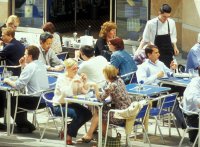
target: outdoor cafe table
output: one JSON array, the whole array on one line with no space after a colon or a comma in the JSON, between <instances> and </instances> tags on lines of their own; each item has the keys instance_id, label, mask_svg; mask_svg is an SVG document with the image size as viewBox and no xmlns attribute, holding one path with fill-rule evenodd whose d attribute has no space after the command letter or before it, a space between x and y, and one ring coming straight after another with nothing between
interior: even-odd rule
<instances>
[{"instance_id":1,"label":"outdoor cafe table","mask_svg":"<svg viewBox=\"0 0 200 147\"><path fill-rule=\"evenodd\" d=\"M6 117L7 131L7 135L10 136L10 126L11 122L10 124L11 109L11 94L12 92L16 92L19 91L13 88L7 84L4 83L0 85L0 90L2 90L6 92L7 104Z\"/></svg>"},{"instance_id":2,"label":"outdoor cafe table","mask_svg":"<svg viewBox=\"0 0 200 147\"><path fill-rule=\"evenodd\" d=\"M143 85L145 84L140 85L135 83L130 84L126 85L126 90L127 90L129 94L134 95L140 96L147 97L153 96L161 93L167 92L171 90L171 88L167 87L163 87L152 85Z\"/></svg>"},{"instance_id":3,"label":"outdoor cafe table","mask_svg":"<svg viewBox=\"0 0 200 147\"><path fill-rule=\"evenodd\" d=\"M189 84L191 80L191 78L181 78L175 77L172 77L168 78L161 78L160 81L161 86L164 84L173 85L174 86L187 87L188 83Z\"/></svg>"},{"instance_id":4,"label":"outdoor cafe table","mask_svg":"<svg viewBox=\"0 0 200 147\"><path fill-rule=\"evenodd\" d=\"M99 122L98 129L99 129L98 136L98 147L101 147L102 145L102 112L103 102L99 102L96 98L85 98L85 95L81 95L79 96L80 95L76 96L70 97L65 98L66 105L65 114L65 125L64 138L64 142L67 146L66 142L67 130L67 110L68 104L69 102L89 105L96 106L98 107Z\"/></svg>"}]
</instances>

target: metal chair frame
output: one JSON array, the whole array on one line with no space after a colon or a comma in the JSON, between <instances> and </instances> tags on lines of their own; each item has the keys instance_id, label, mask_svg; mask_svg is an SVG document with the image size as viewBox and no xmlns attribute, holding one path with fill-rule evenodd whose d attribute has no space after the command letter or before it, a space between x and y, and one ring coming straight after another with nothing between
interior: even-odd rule
<instances>
[{"instance_id":1,"label":"metal chair frame","mask_svg":"<svg viewBox=\"0 0 200 147\"><path fill-rule=\"evenodd\" d=\"M189 130L199 130L199 128L197 127L193 127L188 125L186 120L185 119L184 117L185 122L186 126L186 129L185 129L182 137L179 143L179 147L181 147L186 134ZM182 106L182 103L180 103L179 106L182 111L183 115L185 114L183 113L187 113L192 114L199 115L199 113L185 110ZM198 135L196 137L195 141L192 146L193 147L194 147L197 142L198 136L199 138L199 132Z\"/></svg>"},{"instance_id":2,"label":"metal chair frame","mask_svg":"<svg viewBox=\"0 0 200 147\"><path fill-rule=\"evenodd\" d=\"M150 111L150 116L154 118L156 122L155 134L156 134L157 126L160 133L160 136L163 143L164 145L163 133L162 135L161 129L159 123L159 121L158 121L160 118L165 116L168 115L169 132L170 137L171 135L171 117L172 119L174 124L177 130L179 136L181 136L176 124L173 113L172 113L177 99L178 93L172 93L170 94L162 95L154 99L153 101L157 101L161 104L156 108L152 108Z\"/></svg>"}]
</instances>

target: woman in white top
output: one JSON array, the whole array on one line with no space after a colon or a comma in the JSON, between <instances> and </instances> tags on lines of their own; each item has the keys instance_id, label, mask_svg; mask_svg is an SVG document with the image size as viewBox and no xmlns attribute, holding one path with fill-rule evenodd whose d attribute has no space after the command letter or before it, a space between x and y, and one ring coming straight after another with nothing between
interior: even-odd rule
<instances>
[{"instance_id":1,"label":"woman in white top","mask_svg":"<svg viewBox=\"0 0 200 147\"><path fill-rule=\"evenodd\" d=\"M78 69L78 65L77 61L71 58L68 59L64 61L66 69L66 72L62 75L59 76L55 88L53 101L55 102L54 105L54 111L57 115L61 115L61 110L58 104L65 104L65 102L64 98L80 94L86 94L88 91L87 77L83 74L79 76L77 73ZM68 127L67 132L67 139L66 141L68 145L72 145L72 137L76 137L79 128L84 124L91 119L92 115L90 110L79 104L75 103L69 103L68 106L68 112L67 117L72 117L72 121ZM64 116L65 110L65 105L63 105L62 109Z\"/></svg>"}]
</instances>

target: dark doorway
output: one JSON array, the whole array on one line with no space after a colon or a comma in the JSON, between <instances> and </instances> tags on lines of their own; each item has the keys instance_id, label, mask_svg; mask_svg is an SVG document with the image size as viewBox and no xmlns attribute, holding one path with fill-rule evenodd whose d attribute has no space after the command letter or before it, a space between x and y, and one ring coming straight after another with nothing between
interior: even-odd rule
<instances>
[{"instance_id":1,"label":"dark doorway","mask_svg":"<svg viewBox=\"0 0 200 147\"><path fill-rule=\"evenodd\" d=\"M99 32L102 23L109 20L110 6L110 1L108 0L48 0L48 21L50 21L54 23L56 27L58 32L63 33L68 33L76 31L81 33L84 34L85 30L87 30L90 25L91 34L93 32Z\"/></svg>"}]
</instances>

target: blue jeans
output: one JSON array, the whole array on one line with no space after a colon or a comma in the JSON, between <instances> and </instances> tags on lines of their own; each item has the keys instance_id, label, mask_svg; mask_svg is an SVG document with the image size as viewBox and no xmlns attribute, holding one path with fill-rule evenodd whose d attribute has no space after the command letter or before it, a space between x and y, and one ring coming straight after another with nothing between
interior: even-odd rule
<instances>
[{"instance_id":1,"label":"blue jeans","mask_svg":"<svg viewBox=\"0 0 200 147\"><path fill-rule=\"evenodd\" d=\"M71 119L76 119L77 117L75 110L73 108L69 108L68 106L67 112L67 116L73 118ZM54 110L54 114L57 116L61 116L61 113L60 106L56 106L52 109ZM62 107L62 111L64 116L65 116L65 107Z\"/></svg>"},{"instance_id":2,"label":"blue jeans","mask_svg":"<svg viewBox=\"0 0 200 147\"><path fill-rule=\"evenodd\" d=\"M67 116L72 118L72 121L69 126L68 124L67 134L72 137L76 137L77 135L77 133L80 127L92 118L92 114L90 110L89 110L85 107L82 105L75 103L71 103L69 104L68 105L68 111ZM60 107L54 107L54 113L58 114L58 115L60 114L61 115ZM65 107L62 107L63 115L65 112Z\"/></svg>"}]
</instances>

